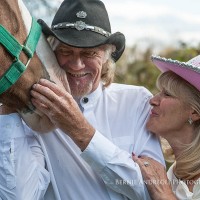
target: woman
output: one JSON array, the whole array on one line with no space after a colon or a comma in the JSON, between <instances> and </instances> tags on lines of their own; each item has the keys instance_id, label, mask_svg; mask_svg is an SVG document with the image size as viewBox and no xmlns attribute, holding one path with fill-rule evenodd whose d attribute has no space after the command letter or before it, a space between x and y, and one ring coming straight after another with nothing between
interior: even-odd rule
<instances>
[{"instance_id":1,"label":"woman","mask_svg":"<svg viewBox=\"0 0 200 200\"><path fill-rule=\"evenodd\" d=\"M181 62L154 56L152 56L153 63L163 72L159 77L157 81L157 86L160 92L149 101L152 106L152 110L147 125L147 129L153 133L167 140L173 153L175 160L174 164L169 169L166 176L164 167L153 159L141 156L137 157L133 154L133 160L138 163L141 169L143 177L151 196L155 200L161 200L165 199L172 200L176 199L181 200L200 199L200 55L185 63Z\"/></svg>"}]
</instances>

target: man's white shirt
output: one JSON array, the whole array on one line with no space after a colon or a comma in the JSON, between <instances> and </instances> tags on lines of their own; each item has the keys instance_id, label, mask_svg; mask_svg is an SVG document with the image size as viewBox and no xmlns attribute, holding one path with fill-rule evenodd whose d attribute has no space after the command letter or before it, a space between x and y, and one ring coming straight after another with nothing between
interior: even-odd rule
<instances>
[{"instance_id":1,"label":"man's white shirt","mask_svg":"<svg viewBox=\"0 0 200 200\"><path fill-rule=\"evenodd\" d=\"M116 84L112 84L107 88L103 88L101 83L98 88L92 93L82 98L79 103L82 111L87 120L95 127L96 131L94 136L86 149L83 153L67 135L58 129L52 132L44 134L40 134L33 131L22 123L18 114L13 114L5 116L0 115L0 149L1 153L0 160L0 197L3 199L28 200L36 200L40 199L51 200L120 200L128 199L141 200L150 199L146 188L138 165L132 161L131 154L150 156L155 159L164 164L162 153L158 139L147 131L145 127L150 110L149 100L151 95L144 87ZM19 195L18 199L15 195Z\"/></svg>"}]
</instances>

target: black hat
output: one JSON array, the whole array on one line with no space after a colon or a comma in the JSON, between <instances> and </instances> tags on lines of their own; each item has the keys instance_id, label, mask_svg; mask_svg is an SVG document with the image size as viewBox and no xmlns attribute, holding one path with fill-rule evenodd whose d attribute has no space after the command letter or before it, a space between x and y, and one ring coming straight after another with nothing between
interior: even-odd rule
<instances>
[{"instance_id":1,"label":"black hat","mask_svg":"<svg viewBox=\"0 0 200 200\"><path fill-rule=\"evenodd\" d=\"M116 62L119 59L123 52L125 47L125 38L122 33L118 32L111 34L111 29L108 15L105 7L102 1L98 0L64 0L57 12L53 20L51 30L48 26L43 20L37 20L42 26L43 32L48 36L52 35L62 42L68 45L81 48L96 47L105 44L112 44L116 46L116 51L111 55Z\"/></svg>"}]
</instances>

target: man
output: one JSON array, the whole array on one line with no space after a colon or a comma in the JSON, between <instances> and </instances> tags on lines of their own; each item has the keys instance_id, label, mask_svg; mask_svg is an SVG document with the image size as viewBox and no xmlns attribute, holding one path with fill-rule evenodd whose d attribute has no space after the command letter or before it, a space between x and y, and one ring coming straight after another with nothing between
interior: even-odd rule
<instances>
[{"instance_id":1,"label":"man","mask_svg":"<svg viewBox=\"0 0 200 200\"><path fill-rule=\"evenodd\" d=\"M24 194L29 199L41 199L46 190L45 199L52 200L94 200L150 199L138 166L132 160L131 153L133 152L137 155L146 155L164 163L159 143L156 138L146 131L145 124L150 108L148 102L151 95L145 88L111 83L114 77L114 65L123 53L125 46L125 39L123 34L118 32L111 35L110 22L104 4L98 0L65 0L61 5L52 23L51 29L41 20L44 33L52 39L51 44L54 50L60 66L66 74L71 91L69 92L46 80L41 80L33 86L31 93L33 105L46 114L58 129L46 134L41 134L33 132L24 125L24 132L31 137L26 145L28 152L17 151L20 158L26 157L26 165L17 168L16 176L12 179L19 181ZM17 159L17 167L23 161ZM49 185L49 175L52 180ZM17 184L11 188L18 188ZM33 135L38 139L35 141ZM45 155L46 169L44 162Z\"/></svg>"}]
</instances>

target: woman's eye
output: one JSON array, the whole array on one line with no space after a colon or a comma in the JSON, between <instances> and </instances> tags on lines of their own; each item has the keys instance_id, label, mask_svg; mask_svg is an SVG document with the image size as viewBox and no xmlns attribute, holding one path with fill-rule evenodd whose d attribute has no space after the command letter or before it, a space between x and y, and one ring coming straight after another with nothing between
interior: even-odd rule
<instances>
[{"instance_id":1,"label":"woman's eye","mask_svg":"<svg viewBox=\"0 0 200 200\"><path fill-rule=\"evenodd\" d=\"M163 91L164 96L172 96L169 92L165 91Z\"/></svg>"},{"instance_id":2,"label":"woman's eye","mask_svg":"<svg viewBox=\"0 0 200 200\"><path fill-rule=\"evenodd\" d=\"M165 92L164 95L167 96L171 96L169 93Z\"/></svg>"}]
</instances>

